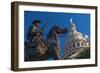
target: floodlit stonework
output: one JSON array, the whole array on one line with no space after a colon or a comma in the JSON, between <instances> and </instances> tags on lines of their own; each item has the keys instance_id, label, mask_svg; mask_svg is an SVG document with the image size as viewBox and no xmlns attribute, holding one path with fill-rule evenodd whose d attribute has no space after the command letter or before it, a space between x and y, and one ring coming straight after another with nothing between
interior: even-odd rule
<instances>
[{"instance_id":1,"label":"floodlit stonework","mask_svg":"<svg viewBox=\"0 0 100 73\"><path fill-rule=\"evenodd\" d=\"M71 58L70 57L70 56L76 53L80 48L84 48L85 46L85 48L90 46L90 41L88 36L81 33L76 30L76 26L73 22L71 18L70 20L70 26L68 34L66 38L66 41L64 50L64 54L63 59Z\"/></svg>"}]
</instances>

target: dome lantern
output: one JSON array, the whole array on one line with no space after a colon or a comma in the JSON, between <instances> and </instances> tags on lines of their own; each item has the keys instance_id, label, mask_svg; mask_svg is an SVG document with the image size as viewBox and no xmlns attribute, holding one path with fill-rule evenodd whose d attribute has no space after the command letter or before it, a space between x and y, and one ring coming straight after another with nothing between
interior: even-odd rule
<instances>
[{"instance_id":1,"label":"dome lantern","mask_svg":"<svg viewBox=\"0 0 100 73\"><path fill-rule=\"evenodd\" d=\"M76 27L74 23L73 22L72 17L70 20L70 32L75 32L76 31Z\"/></svg>"}]
</instances>

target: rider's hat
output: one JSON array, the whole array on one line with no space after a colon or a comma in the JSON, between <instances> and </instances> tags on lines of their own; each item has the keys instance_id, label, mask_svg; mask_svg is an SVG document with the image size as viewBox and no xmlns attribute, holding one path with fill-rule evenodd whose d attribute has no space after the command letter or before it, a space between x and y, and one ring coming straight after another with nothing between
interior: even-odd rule
<instances>
[{"instance_id":1,"label":"rider's hat","mask_svg":"<svg viewBox=\"0 0 100 73\"><path fill-rule=\"evenodd\" d=\"M33 24L37 23L41 23L41 21L39 20L35 20L31 23Z\"/></svg>"}]
</instances>

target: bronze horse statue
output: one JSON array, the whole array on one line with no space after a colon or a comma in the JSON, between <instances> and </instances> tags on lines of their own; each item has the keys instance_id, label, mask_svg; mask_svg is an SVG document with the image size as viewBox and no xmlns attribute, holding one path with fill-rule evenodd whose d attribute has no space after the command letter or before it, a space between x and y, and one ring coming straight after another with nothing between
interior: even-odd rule
<instances>
[{"instance_id":1,"label":"bronze horse statue","mask_svg":"<svg viewBox=\"0 0 100 73\"><path fill-rule=\"evenodd\" d=\"M51 57L55 60L60 60L61 59L60 54L60 47L59 36L58 35L62 34L66 34L68 32L67 29L68 28L62 28L58 26L53 26L49 32L46 39L43 39L42 37L42 39L38 41L34 41L32 44L34 44L32 46L28 45L31 43L27 43L26 41L25 46L25 51L24 56L25 54L25 59L23 60L28 61L36 61L47 60ZM41 34L39 38L43 36Z\"/></svg>"}]
</instances>

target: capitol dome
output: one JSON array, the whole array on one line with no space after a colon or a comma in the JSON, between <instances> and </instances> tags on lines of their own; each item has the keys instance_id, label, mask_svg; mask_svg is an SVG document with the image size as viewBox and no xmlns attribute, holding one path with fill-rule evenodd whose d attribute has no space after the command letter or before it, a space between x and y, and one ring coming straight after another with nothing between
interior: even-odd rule
<instances>
[{"instance_id":1,"label":"capitol dome","mask_svg":"<svg viewBox=\"0 0 100 73\"><path fill-rule=\"evenodd\" d=\"M79 40L84 39L85 41L85 38L84 38L82 33L81 33L76 30L76 26L73 22L71 18L70 20L70 25L69 32L67 36L67 42L69 42L73 40Z\"/></svg>"},{"instance_id":2,"label":"capitol dome","mask_svg":"<svg viewBox=\"0 0 100 73\"><path fill-rule=\"evenodd\" d=\"M87 35L84 35L76 30L76 26L73 22L71 18L70 20L70 25L68 34L66 38L66 41L64 49L64 53L65 55L68 54L69 53L70 54L73 50L77 50L79 48L85 47L89 47L89 41L88 39L87 41L88 37ZM65 56L65 57L66 57L67 56Z\"/></svg>"}]
</instances>

